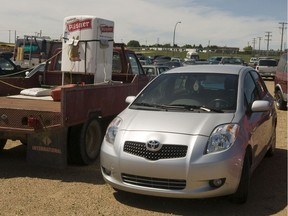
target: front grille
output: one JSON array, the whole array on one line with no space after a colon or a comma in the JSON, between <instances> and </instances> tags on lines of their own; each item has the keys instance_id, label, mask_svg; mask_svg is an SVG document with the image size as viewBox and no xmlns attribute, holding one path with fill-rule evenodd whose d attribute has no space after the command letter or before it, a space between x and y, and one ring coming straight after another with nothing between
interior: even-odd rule
<instances>
[{"instance_id":1,"label":"front grille","mask_svg":"<svg viewBox=\"0 0 288 216\"><path fill-rule=\"evenodd\" d=\"M135 155L141 157L151 160L167 159L176 158L181 158L186 156L188 147L184 145L163 145L161 149L160 150L155 152L147 150L146 147L145 143L126 141L124 145L124 152Z\"/></svg>"},{"instance_id":2,"label":"front grille","mask_svg":"<svg viewBox=\"0 0 288 216\"><path fill-rule=\"evenodd\" d=\"M152 188L164 189L177 190L181 190L185 188L186 186L186 180L172 179L166 179L147 177L139 176L126 174L122 174L122 178L123 182L134 185Z\"/></svg>"}]
</instances>

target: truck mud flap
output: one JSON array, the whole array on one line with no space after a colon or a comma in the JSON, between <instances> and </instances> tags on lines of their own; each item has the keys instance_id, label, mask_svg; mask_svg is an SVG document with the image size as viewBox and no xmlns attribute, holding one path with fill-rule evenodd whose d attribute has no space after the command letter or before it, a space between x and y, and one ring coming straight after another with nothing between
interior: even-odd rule
<instances>
[{"instance_id":1,"label":"truck mud flap","mask_svg":"<svg viewBox=\"0 0 288 216\"><path fill-rule=\"evenodd\" d=\"M27 161L33 165L37 165L49 167L64 168L67 166L67 128L59 128L56 130L51 130L43 131L31 134L30 133L28 137L27 156Z\"/></svg>"}]
</instances>

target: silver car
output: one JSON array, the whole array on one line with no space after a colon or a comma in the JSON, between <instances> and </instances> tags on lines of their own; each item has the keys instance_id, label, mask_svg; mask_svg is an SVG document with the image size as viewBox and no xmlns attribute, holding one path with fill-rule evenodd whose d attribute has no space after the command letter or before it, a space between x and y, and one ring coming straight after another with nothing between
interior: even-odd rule
<instances>
[{"instance_id":1,"label":"silver car","mask_svg":"<svg viewBox=\"0 0 288 216\"><path fill-rule=\"evenodd\" d=\"M108 127L101 149L101 169L104 180L114 188L130 192L156 196L180 198L204 198L229 195L235 203L243 203L247 200L250 176L263 157L267 155L273 155L276 141L276 128L277 118L272 95L268 91L261 77L253 68L237 65L196 65L173 69L158 76L142 90L137 97L129 97L125 100L131 104L113 120Z\"/></svg>"},{"instance_id":2,"label":"silver car","mask_svg":"<svg viewBox=\"0 0 288 216\"><path fill-rule=\"evenodd\" d=\"M142 65L143 69L144 69L145 73L150 75L157 76L162 73L171 69L167 66L161 65Z\"/></svg>"}]
</instances>

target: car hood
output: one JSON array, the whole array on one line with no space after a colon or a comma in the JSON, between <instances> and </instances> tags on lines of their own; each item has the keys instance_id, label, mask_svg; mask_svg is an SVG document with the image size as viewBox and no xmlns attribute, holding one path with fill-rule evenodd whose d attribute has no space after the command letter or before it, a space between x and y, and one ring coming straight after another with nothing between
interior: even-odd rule
<instances>
[{"instance_id":1,"label":"car hood","mask_svg":"<svg viewBox=\"0 0 288 216\"><path fill-rule=\"evenodd\" d=\"M120 130L137 131L152 131L174 133L209 136L214 128L219 125L232 122L235 113L207 113L185 112L173 112L151 111L134 110L130 109L127 109L119 115L123 120L120 127Z\"/></svg>"}]
</instances>

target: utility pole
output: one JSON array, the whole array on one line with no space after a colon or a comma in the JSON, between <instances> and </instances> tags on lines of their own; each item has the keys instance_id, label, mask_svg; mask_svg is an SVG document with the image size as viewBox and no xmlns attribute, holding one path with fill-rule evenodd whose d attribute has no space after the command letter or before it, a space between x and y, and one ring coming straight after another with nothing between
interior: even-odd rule
<instances>
[{"instance_id":1,"label":"utility pole","mask_svg":"<svg viewBox=\"0 0 288 216\"><path fill-rule=\"evenodd\" d=\"M253 38L252 43L253 44L252 53L252 55L254 51L255 53L255 50L256 38Z\"/></svg>"},{"instance_id":2,"label":"utility pole","mask_svg":"<svg viewBox=\"0 0 288 216\"><path fill-rule=\"evenodd\" d=\"M258 52L259 50L259 56L260 54L260 45L262 37L258 37L259 41L259 47Z\"/></svg>"},{"instance_id":3,"label":"utility pole","mask_svg":"<svg viewBox=\"0 0 288 216\"><path fill-rule=\"evenodd\" d=\"M256 38L253 38L252 42L253 46L253 50L255 50Z\"/></svg>"},{"instance_id":4,"label":"utility pole","mask_svg":"<svg viewBox=\"0 0 288 216\"><path fill-rule=\"evenodd\" d=\"M264 36L268 38L264 40L268 41L267 42L267 51L266 55L268 56L269 50L269 43L271 40L270 36L271 37L272 37L271 33L273 32L265 32L268 33Z\"/></svg>"},{"instance_id":5,"label":"utility pole","mask_svg":"<svg viewBox=\"0 0 288 216\"><path fill-rule=\"evenodd\" d=\"M280 51L282 52L283 41L284 29L285 27L283 26L288 24L284 22L280 22L278 23L282 26L280 27L281 29L281 40Z\"/></svg>"}]
</instances>

